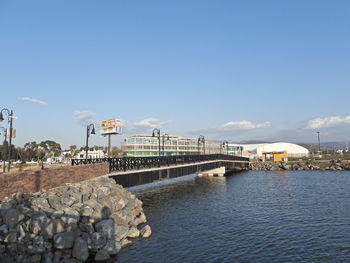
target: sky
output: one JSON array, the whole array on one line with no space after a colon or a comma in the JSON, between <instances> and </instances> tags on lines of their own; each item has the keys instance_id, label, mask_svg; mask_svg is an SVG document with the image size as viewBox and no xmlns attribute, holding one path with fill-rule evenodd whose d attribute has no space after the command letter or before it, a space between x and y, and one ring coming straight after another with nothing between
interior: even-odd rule
<instances>
[{"instance_id":1,"label":"sky","mask_svg":"<svg viewBox=\"0 0 350 263\"><path fill-rule=\"evenodd\" d=\"M62 0L58 1L36 0L0 0L0 108L13 109L15 117L14 126L18 134L13 144L20 146L30 141L54 140L66 148L70 145L84 146L87 125L93 123L98 127L100 120L118 118L122 120L123 133L112 137L112 144L118 146L123 139L130 135L141 134L151 135L153 128L160 128L162 134L176 135L195 138L202 134L206 139L225 140L233 143L251 140L318 143L316 131L320 131L321 141L344 141L350 138L350 113L349 109L350 89L350 1L346 0L157 0L94 0ZM97 135L90 137L89 145L107 145L107 138ZM6 126L8 122L2 121L0 126Z\"/></svg>"}]
</instances>

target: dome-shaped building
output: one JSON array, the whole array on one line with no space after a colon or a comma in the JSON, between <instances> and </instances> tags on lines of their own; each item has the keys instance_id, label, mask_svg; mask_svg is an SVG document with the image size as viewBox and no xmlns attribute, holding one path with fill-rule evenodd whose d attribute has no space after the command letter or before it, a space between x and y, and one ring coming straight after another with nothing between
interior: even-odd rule
<instances>
[{"instance_id":1,"label":"dome-shaped building","mask_svg":"<svg viewBox=\"0 0 350 263\"><path fill-rule=\"evenodd\" d=\"M299 145L293 143L282 142L270 143L248 144L229 144L228 146L232 148L237 148L241 149L239 153L242 156L252 158L268 159L276 155L279 154L282 160L287 160L289 156L289 158L298 158L305 157L309 156L309 150ZM238 155L237 152L228 152L233 155Z\"/></svg>"},{"instance_id":2,"label":"dome-shaped building","mask_svg":"<svg viewBox=\"0 0 350 263\"><path fill-rule=\"evenodd\" d=\"M286 152L289 158L296 158L305 157L309 155L309 150L304 147L301 146L293 143L279 142L277 143L271 143L259 145L260 146L255 149L255 153L260 157L264 156L263 155L263 153L282 152Z\"/></svg>"}]
</instances>

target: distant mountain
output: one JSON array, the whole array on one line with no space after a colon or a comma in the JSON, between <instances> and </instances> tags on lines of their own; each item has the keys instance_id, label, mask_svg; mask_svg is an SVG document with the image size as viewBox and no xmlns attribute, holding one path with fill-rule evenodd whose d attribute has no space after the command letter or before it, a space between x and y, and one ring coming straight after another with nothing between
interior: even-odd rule
<instances>
[{"instance_id":1,"label":"distant mountain","mask_svg":"<svg viewBox=\"0 0 350 263\"><path fill-rule=\"evenodd\" d=\"M259 144L268 143L272 143L270 142L265 141L253 140L245 140L247 141L242 141L237 144Z\"/></svg>"},{"instance_id":2,"label":"distant mountain","mask_svg":"<svg viewBox=\"0 0 350 263\"><path fill-rule=\"evenodd\" d=\"M345 150L348 147L346 142L326 142L322 143L321 141L321 149L327 149L332 150L341 149ZM311 151L313 151L318 150L319 146L318 143L296 143L306 148Z\"/></svg>"}]
</instances>

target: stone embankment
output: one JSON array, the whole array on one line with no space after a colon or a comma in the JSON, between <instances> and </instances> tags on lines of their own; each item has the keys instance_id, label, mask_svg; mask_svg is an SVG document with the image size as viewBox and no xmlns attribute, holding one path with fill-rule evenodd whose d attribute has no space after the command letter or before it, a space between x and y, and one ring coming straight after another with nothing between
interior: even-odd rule
<instances>
[{"instance_id":1,"label":"stone embankment","mask_svg":"<svg viewBox=\"0 0 350 263\"><path fill-rule=\"evenodd\" d=\"M112 179L102 177L80 183L71 184L52 189L48 191L31 194L16 193L0 202L0 262L41 262L45 263L72 262L107 262L115 258L121 248L130 243L133 238L141 237L148 238L151 234L151 228L147 225L141 228L147 222L142 207L142 202L129 192L125 190Z\"/></svg>"},{"instance_id":2,"label":"stone embankment","mask_svg":"<svg viewBox=\"0 0 350 263\"><path fill-rule=\"evenodd\" d=\"M283 170L332 170L337 171L346 170L350 170L350 163L341 161L342 160L332 160L328 162L316 162L312 163L302 162L279 162L281 163L273 162L251 162L249 165L249 169L252 170L262 170L266 171Z\"/></svg>"}]
</instances>

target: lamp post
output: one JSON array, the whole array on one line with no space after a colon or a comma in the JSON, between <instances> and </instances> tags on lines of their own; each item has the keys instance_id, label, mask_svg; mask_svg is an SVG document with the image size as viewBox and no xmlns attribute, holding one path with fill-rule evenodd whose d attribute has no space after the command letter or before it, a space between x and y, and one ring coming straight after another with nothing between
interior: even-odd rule
<instances>
[{"instance_id":1,"label":"lamp post","mask_svg":"<svg viewBox=\"0 0 350 263\"><path fill-rule=\"evenodd\" d=\"M224 149L226 145L226 153L228 156L228 141L224 141L222 145L223 145L223 147Z\"/></svg>"},{"instance_id":2,"label":"lamp post","mask_svg":"<svg viewBox=\"0 0 350 263\"><path fill-rule=\"evenodd\" d=\"M0 111L0 121L3 121L4 119L3 115L3 111L6 111L8 116L8 122L10 123L9 140L9 147L8 164L8 173L10 170L11 164L12 146L12 137L13 119L13 110L10 111L9 109L5 108ZM7 137L7 134L6 135Z\"/></svg>"},{"instance_id":3,"label":"lamp post","mask_svg":"<svg viewBox=\"0 0 350 263\"><path fill-rule=\"evenodd\" d=\"M186 155L190 155L190 149L189 145L190 139L188 138L186 138Z\"/></svg>"},{"instance_id":4,"label":"lamp post","mask_svg":"<svg viewBox=\"0 0 350 263\"><path fill-rule=\"evenodd\" d=\"M203 153L205 156L205 137L202 135L200 135L198 139L198 155L200 155L200 143L203 143Z\"/></svg>"},{"instance_id":5,"label":"lamp post","mask_svg":"<svg viewBox=\"0 0 350 263\"><path fill-rule=\"evenodd\" d=\"M0 127L1 130L2 128L4 135L4 142L7 142L6 132L6 128L2 127ZM5 164L6 166L5 157L3 156L2 155L3 159L3 173L5 173L6 169Z\"/></svg>"},{"instance_id":6,"label":"lamp post","mask_svg":"<svg viewBox=\"0 0 350 263\"><path fill-rule=\"evenodd\" d=\"M154 128L152 132L152 136L154 137L157 136L158 138L158 145L159 147L158 154L159 158L161 154L161 150L160 137L160 129Z\"/></svg>"},{"instance_id":7,"label":"lamp post","mask_svg":"<svg viewBox=\"0 0 350 263\"><path fill-rule=\"evenodd\" d=\"M95 128L93 124L88 124L90 125L87 125L86 141L86 149L85 147L86 153L86 163L87 165L88 155L88 145L89 135L92 134L92 135L97 133L95 133Z\"/></svg>"},{"instance_id":8,"label":"lamp post","mask_svg":"<svg viewBox=\"0 0 350 263\"><path fill-rule=\"evenodd\" d=\"M165 156L165 137L168 138L166 140L170 140L169 135L167 134L163 134L162 138L162 142L163 146L162 145L163 151L163 156Z\"/></svg>"},{"instance_id":9,"label":"lamp post","mask_svg":"<svg viewBox=\"0 0 350 263\"><path fill-rule=\"evenodd\" d=\"M320 133L321 132L317 131L318 137L318 144L319 152L321 155L320 141Z\"/></svg>"}]
</instances>

